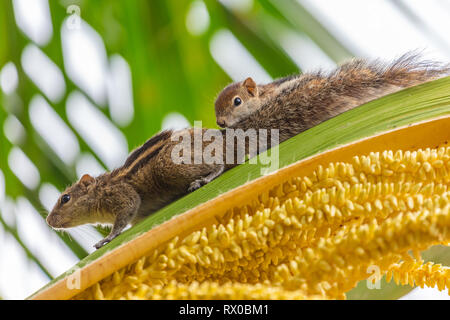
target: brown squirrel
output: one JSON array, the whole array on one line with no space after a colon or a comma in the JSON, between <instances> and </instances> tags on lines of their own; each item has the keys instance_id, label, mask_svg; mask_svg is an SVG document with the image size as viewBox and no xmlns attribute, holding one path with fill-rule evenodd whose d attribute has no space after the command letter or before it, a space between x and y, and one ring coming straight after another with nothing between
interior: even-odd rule
<instances>
[{"instance_id":1,"label":"brown squirrel","mask_svg":"<svg viewBox=\"0 0 450 320\"><path fill-rule=\"evenodd\" d=\"M86 174L77 182L64 191L47 218L47 223L55 229L68 228L84 224L113 224L112 230L109 235L97 243L94 247L99 248L113 239L129 224L133 225L171 202L211 181L233 165L213 164L208 164L204 162L197 164L174 163L171 157L173 149L179 141L172 141L171 136L175 133L180 134L184 132L193 137L194 129L185 129L178 132L164 131L154 136L130 154L123 166L110 172L105 173L95 178ZM203 148L210 143L203 142ZM221 136L223 131L216 130ZM194 148L194 140L192 139L192 148Z\"/></svg>"},{"instance_id":2,"label":"brown squirrel","mask_svg":"<svg viewBox=\"0 0 450 320\"><path fill-rule=\"evenodd\" d=\"M175 131L164 131L152 137L140 147L136 148L129 156L123 166L94 178L86 174L78 181L64 191L46 219L48 224L55 229L63 229L85 224L108 224L113 226L109 235L94 245L97 249L109 242L121 233L128 224L134 225L156 211L188 193L193 191L210 182L225 171L244 161L249 149L248 140L241 144L241 153L238 146L240 137L226 130L192 128ZM185 150L176 148L182 141L183 136L187 136L189 148ZM174 155L186 157L187 161L174 161ZM196 134L200 135L201 139L200 148L196 146ZM210 147L221 138L223 142L214 148ZM196 148L200 150L200 159L196 162ZM233 148L231 156L226 152L231 144ZM215 160L206 161L207 155Z\"/></svg>"},{"instance_id":3,"label":"brown squirrel","mask_svg":"<svg viewBox=\"0 0 450 320\"><path fill-rule=\"evenodd\" d=\"M355 59L339 67L329 74L320 71L306 74L289 76L264 85L257 85L252 78L248 78L241 82L234 83L226 87L218 96L215 103L215 108L217 124L221 127L246 129L252 128L279 129L279 141L283 141L343 112L356 107L376 98L395 92L401 89L423 83L449 74L449 65L443 65L434 62L420 61L419 55L412 53L407 53L392 63L384 64L377 61L368 62L361 59Z\"/></svg>"}]
</instances>

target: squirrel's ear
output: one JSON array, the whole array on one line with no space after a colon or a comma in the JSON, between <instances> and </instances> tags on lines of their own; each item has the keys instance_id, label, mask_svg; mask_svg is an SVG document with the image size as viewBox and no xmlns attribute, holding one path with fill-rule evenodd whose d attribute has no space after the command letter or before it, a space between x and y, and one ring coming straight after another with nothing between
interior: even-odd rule
<instances>
[{"instance_id":1,"label":"squirrel's ear","mask_svg":"<svg viewBox=\"0 0 450 320\"><path fill-rule=\"evenodd\" d=\"M243 84L246 88L249 93L253 96L255 96L257 92L256 91L256 84L252 78L250 77L248 77L248 78L244 80Z\"/></svg>"},{"instance_id":2,"label":"squirrel's ear","mask_svg":"<svg viewBox=\"0 0 450 320\"><path fill-rule=\"evenodd\" d=\"M80 181L82 184L87 185L88 185L95 181L95 179L91 176L89 174L85 174L81 177Z\"/></svg>"}]
</instances>

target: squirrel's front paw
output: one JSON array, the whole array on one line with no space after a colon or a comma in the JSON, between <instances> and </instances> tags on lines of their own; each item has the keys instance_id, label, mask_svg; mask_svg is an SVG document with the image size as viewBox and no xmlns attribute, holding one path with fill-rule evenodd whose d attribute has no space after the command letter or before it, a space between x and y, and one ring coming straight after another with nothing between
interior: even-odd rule
<instances>
[{"instance_id":1,"label":"squirrel's front paw","mask_svg":"<svg viewBox=\"0 0 450 320\"><path fill-rule=\"evenodd\" d=\"M106 238L105 238L101 240L94 245L95 248L98 249L100 248L111 241L110 239Z\"/></svg>"},{"instance_id":2,"label":"squirrel's front paw","mask_svg":"<svg viewBox=\"0 0 450 320\"><path fill-rule=\"evenodd\" d=\"M194 181L189 185L188 192L192 192L198 189L202 186L206 184L206 182L202 179L198 179Z\"/></svg>"}]
</instances>

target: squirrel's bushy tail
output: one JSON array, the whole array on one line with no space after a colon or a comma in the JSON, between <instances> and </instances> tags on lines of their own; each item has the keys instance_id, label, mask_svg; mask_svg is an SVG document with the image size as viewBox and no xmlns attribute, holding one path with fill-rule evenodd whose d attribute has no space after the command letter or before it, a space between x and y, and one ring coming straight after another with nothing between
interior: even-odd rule
<instances>
[{"instance_id":1,"label":"squirrel's bushy tail","mask_svg":"<svg viewBox=\"0 0 450 320\"><path fill-rule=\"evenodd\" d=\"M387 63L377 60L353 59L329 73L321 72L306 74L301 76L296 87L296 92L303 92L302 99L303 109L312 109L316 110L316 106L324 106L321 110L328 118L373 100L400 90L427 82L450 74L450 65L423 59L420 53L414 52L409 52L392 62Z\"/></svg>"},{"instance_id":2,"label":"squirrel's bushy tail","mask_svg":"<svg viewBox=\"0 0 450 320\"><path fill-rule=\"evenodd\" d=\"M389 85L402 88L412 86L445 76L450 75L450 65L423 59L420 53L414 52L409 52L390 63L383 63L378 60L370 61L359 59L355 59L343 65L337 69L332 77L338 79L344 77L350 79L354 82L358 81L362 85L367 85L375 87Z\"/></svg>"}]
</instances>

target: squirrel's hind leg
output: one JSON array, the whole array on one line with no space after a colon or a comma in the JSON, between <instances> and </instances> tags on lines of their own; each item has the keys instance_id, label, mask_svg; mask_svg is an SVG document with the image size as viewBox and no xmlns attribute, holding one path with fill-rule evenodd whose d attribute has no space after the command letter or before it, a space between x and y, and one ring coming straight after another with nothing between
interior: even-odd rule
<instances>
[{"instance_id":1,"label":"squirrel's hind leg","mask_svg":"<svg viewBox=\"0 0 450 320\"><path fill-rule=\"evenodd\" d=\"M205 185L219 176L224 172L225 165L223 164L218 164L220 165L216 165L216 166L212 172L206 176L199 179L194 180L190 185L188 189L189 192L192 192L198 189L202 186Z\"/></svg>"}]
</instances>

